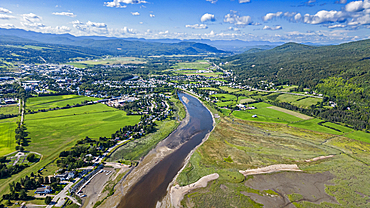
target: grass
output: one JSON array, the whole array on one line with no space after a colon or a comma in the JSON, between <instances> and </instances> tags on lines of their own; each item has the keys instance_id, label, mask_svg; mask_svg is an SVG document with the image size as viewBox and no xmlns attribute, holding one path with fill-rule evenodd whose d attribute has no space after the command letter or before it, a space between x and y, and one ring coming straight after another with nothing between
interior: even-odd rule
<instances>
[{"instance_id":1,"label":"grass","mask_svg":"<svg viewBox=\"0 0 370 208\"><path fill-rule=\"evenodd\" d=\"M242 111L233 111L232 115L240 119L254 121L266 122L287 123L295 122L303 120L303 119L297 117L268 107L272 107L272 105L260 102L261 103L256 103L249 105L257 108L257 109ZM257 118L252 118L252 115L257 115Z\"/></svg>"},{"instance_id":2,"label":"grass","mask_svg":"<svg viewBox=\"0 0 370 208\"><path fill-rule=\"evenodd\" d=\"M9 178L0 180L0 195L5 193L8 189L7 184L13 181L19 181L20 178L30 174L30 172L35 172L48 164L58 157L60 152L68 149L74 146L76 141L86 137L96 138L105 136L108 137L118 129L127 125L133 125L138 123L140 119L140 116L127 116L125 112L107 106L102 104L98 104L94 105L86 106L81 107L40 113L27 115L25 117L25 123L30 135L31 141L30 145L25 147L26 150L33 151L40 153L44 156L40 162Z\"/></svg>"},{"instance_id":3,"label":"grass","mask_svg":"<svg viewBox=\"0 0 370 208\"><path fill-rule=\"evenodd\" d=\"M87 97L83 96L73 95L59 95L57 96L53 96L35 97L29 98L27 101L27 109L30 110L36 110L53 108L58 107L64 107L68 105L79 104L85 100L90 101L96 101L101 99L99 98Z\"/></svg>"},{"instance_id":4,"label":"grass","mask_svg":"<svg viewBox=\"0 0 370 208\"><path fill-rule=\"evenodd\" d=\"M17 105L14 105L10 106L4 106L0 107L0 114L5 114L3 115L10 114L19 114L19 107Z\"/></svg>"},{"instance_id":5,"label":"grass","mask_svg":"<svg viewBox=\"0 0 370 208\"><path fill-rule=\"evenodd\" d=\"M325 121L316 118L314 119L312 119L299 122L292 124L290 124L290 126L300 128L306 129L319 132L331 134L337 135L341 135L345 132L343 132L329 128L328 127L319 125L318 123L323 122Z\"/></svg>"},{"instance_id":6,"label":"grass","mask_svg":"<svg viewBox=\"0 0 370 208\"><path fill-rule=\"evenodd\" d=\"M113 58L103 59L91 60L75 62L65 63L69 65L74 65L75 67L82 68L87 68L88 66L101 65L105 65L124 64L139 64L146 63L145 60L146 59L131 57L111 57ZM83 67L78 67L81 66Z\"/></svg>"},{"instance_id":7,"label":"grass","mask_svg":"<svg viewBox=\"0 0 370 208\"><path fill-rule=\"evenodd\" d=\"M200 90L204 90L215 91L219 91L219 89L217 88L210 87L206 87L204 88L199 88Z\"/></svg>"},{"instance_id":8,"label":"grass","mask_svg":"<svg viewBox=\"0 0 370 208\"><path fill-rule=\"evenodd\" d=\"M195 62L183 63L178 63L172 68L177 69L186 69L203 70L207 70L210 66L210 64L208 62L204 61L199 61Z\"/></svg>"},{"instance_id":9,"label":"grass","mask_svg":"<svg viewBox=\"0 0 370 208\"><path fill-rule=\"evenodd\" d=\"M322 102L322 99L320 98L315 98L307 97L307 98L297 101L292 102L292 104L297 106L299 107L303 107L307 108L311 106L311 105L315 105L319 102Z\"/></svg>"},{"instance_id":10,"label":"grass","mask_svg":"<svg viewBox=\"0 0 370 208\"><path fill-rule=\"evenodd\" d=\"M243 97L245 96L241 96L239 97L238 98L238 102L241 104L246 103L250 103L255 102L255 100L251 98Z\"/></svg>"},{"instance_id":11,"label":"grass","mask_svg":"<svg viewBox=\"0 0 370 208\"><path fill-rule=\"evenodd\" d=\"M213 97L218 98L218 100L225 101L229 101L231 100L236 101L237 99L238 98L234 95L226 94L217 94L210 96Z\"/></svg>"},{"instance_id":12,"label":"grass","mask_svg":"<svg viewBox=\"0 0 370 208\"><path fill-rule=\"evenodd\" d=\"M17 127L17 123L16 125L17 118L11 118L9 119L3 119L1 124L0 122L0 156L3 156L10 153L15 151L15 145L16 147L15 138L15 130Z\"/></svg>"},{"instance_id":13,"label":"grass","mask_svg":"<svg viewBox=\"0 0 370 208\"><path fill-rule=\"evenodd\" d=\"M282 102L286 102L290 103L295 101L303 97L301 96L289 94L280 94L276 99L277 101Z\"/></svg>"},{"instance_id":14,"label":"grass","mask_svg":"<svg viewBox=\"0 0 370 208\"><path fill-rule=\"evenodd\" d=\"M370 133L368 133L361 131L356 131L345 135L346 137L357 140L365 142L370 143Z\"/></svg>"},{"instance_id":15,"label":"grass","mask_svg":"<svg viewBox=\"0 0 370 208\"><path fill-rule=\"evenodd\" d=\"M229 93L237 92L241 90L240 89L236 89L225 86L221 86L220 89L228 92Z\"/></svg>"}]
</instances>

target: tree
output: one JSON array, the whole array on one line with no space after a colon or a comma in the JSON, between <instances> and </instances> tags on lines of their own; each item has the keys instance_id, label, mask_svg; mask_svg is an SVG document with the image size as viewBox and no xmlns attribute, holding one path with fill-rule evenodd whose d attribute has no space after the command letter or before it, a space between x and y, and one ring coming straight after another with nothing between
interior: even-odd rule
<instances>
[{"instance_id":1,"label":"tree","mask_svg":"<svg viewBox=\"0 0 370 208\"><path fill-rule=\"evenodd\" d=\"M47 204L47 205L51 203L52 200L50 196L47 196L45 199L45 204Z\"/></svg>"},{"instance_id":2,"label":"tree","mask_svg":"<svg viewBox=\"0 0 370 208\"><path fill-rule=\"evenodd\" d=\"M20 192L20 194L19 198L23 200L27 199L27 194L25 190L23 188Z\"/></svg>"},{"instance_id":3,"label":"tree","mask_svg":"<svg viewBox=\"0 0 370 208\"><path fill-rule=\"evenodd\" d=\"M35 162L37 159L36 155L32 153L27 156L27 160L30 162Z\"/></svg>"}]
</instances>

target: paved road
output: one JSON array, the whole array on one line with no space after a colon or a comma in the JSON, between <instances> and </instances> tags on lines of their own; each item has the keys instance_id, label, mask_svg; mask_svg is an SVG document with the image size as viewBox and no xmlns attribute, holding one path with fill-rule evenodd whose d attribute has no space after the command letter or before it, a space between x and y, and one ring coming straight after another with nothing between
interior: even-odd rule
<instances>
[{"instance_id":1,"label":"paved road","mask_svg":"<svg viewBox=\"0 0 370 208\"><path fill-rule=\"evenodd\" d=\"M65 202L65 200L63 200L67 197L68 198L76 204L80 206L82 205L77 201L77 200L72 197L67 195L67 191L70 189L73 184L72 182L63 181L64 183L68 183L68 185L64 187L64 189L52 199L52 202L45 208L52 208L53 206L58 207L62 207ZM76 181L80 179L78 178L76 178Z\"/></svg>"}]
</instances>

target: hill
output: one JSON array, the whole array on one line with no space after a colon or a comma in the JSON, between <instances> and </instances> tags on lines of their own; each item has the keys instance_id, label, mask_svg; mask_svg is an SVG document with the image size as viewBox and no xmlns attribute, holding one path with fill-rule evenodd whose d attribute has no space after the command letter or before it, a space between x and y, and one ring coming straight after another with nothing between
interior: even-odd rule
<instances>
[{"instance_id":1,"label":"hill","mask_svg":"<svg viewBox=\"0 0 370 208\"><path fill-rule=\"evenodd\" d=\"M316 114L331 121L346 123L360 129L370 129L369 119L370 119L370 84L370 72L368 69L370 57L370 40L364 40L362 41L352 42L339 45L327 46L311 46L294 43L287 43L270 50L250 52L224 58L221 61L226 63L225 68L233 71L236 75L237 81L243 84L258 87L264 81L268 83L272 82L277 86L284 84L299 85L298 89L309 88L323 94L328 97L324 102L329 101L335 102L338 105L331 109L325 109L319 106L312 106L317 108Z\"/></svg>"}]
</instances>

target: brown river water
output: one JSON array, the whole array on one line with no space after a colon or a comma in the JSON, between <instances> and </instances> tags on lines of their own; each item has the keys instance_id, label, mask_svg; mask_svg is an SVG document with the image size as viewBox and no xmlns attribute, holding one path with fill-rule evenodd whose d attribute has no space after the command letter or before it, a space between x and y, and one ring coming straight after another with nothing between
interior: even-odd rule
<instances>
[{"instance_id":1,"label":"brown river water","mask_svg":"<svg viewBox=\"0 0 370 208\"><path fill-rule=\"evenodd\" d=\"M185 125L181 125L168 137L166 146L172 149L179 148L156 164L151 170L136 183L121 200L118 206L120 208L152 208L156 207L157 202L161 200L167 193L167 188L168 186L183 166L187 155L197 146L201 143L204 138L213 128L213 120L212 116L206 107L201 104L199 100L187 94L179 93L179 97L187 110L189 118L189 122ZM184 102L183 96L187 99L187 102Z\"/></svg>"}]
</instances>

